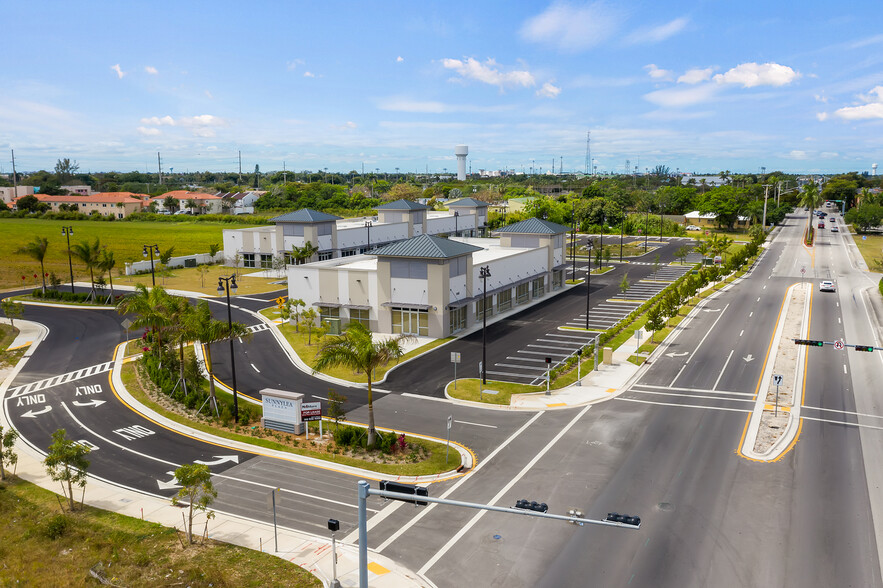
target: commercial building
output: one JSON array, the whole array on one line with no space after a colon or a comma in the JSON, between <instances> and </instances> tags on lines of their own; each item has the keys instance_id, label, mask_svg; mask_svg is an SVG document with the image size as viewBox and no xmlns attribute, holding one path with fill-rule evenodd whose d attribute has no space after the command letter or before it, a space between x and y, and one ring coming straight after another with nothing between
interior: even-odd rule
<instances>
[{"instance_id":1,"label":"commercial building","mask_svg":"<svg viewBox=\"0 0 883 588\"><path fill-rule=\"evenodd\" d=\"M186 191L188 190L177 190L168 192L156 197L150 198L149 203L151 204L155 203L158 211L163 212L189 211L195 214L218 214L222 213L222 200L220 196L214 194ZM179 201L176 210L166 210L165 201L169 196ZM192 200L195 205L191 208L187 203Z\"/></svg>"},{"instance_id":2,"label":"commercial building","mask_svg":"<svg viewBox=\"0 0 883 588\"><path fill-rule=\"evenodd\" d=\"M61 211L62 204L67 207L76 206L76 211L83 214L99 214L123 219L134 212L140 212L148 195L125 192L107 192L105 193L98 193L86 196L72 195L52 195L32 194L37 200L50 206L50 210L54 212Z\"/></svg>"},{"instance_id":3,"label":"commercial building","mask_svg":"<svg viewBox=\"0 0 883 588\"><path fill-rule=\"evenodd\" d=\"M377 206L377 217L344 218L310 209L303 209L273 218L274 226L223 230L224 249L228 264L249 267L272 268L274 257L284 256L289 263L293 262L292 249L305 247L308 242L319 249L306 261L321 261L357 255L381 246L424 234L433 235L474 236L481 233L486 226L488 204L470 197L448 204L449 211L431 211L428 206L407 200L400 200Z\"/></svg>"},{"instance_id":4,"label":"commercial building","mask_svg":"<svg viewBox=\"0 0 883 588\"><path fill-rule=\"evenodd\" d=\"M470 327L485 316L508 311L561 289L564 285L566 226L532 218L498 230L499 239L461 237L452 239L423 234L374 249L369 253L288 267L288 289L290 298L303 300L307 306L317 308L322 319L342 327L354 320L377 332L437 337L445 337ZM483 266L489 273L489 278L480 278Z\"/></svg>"},{"instance_id":5,"label":"commercial building","mask_svg":"<svg viewBox=\"0 0 883 588\"><path fill-rule=\"evenodd\" d=\"M35 194L36 188L33 186L18 186L16 187L0 187L0 201L11 203L18 198L23 196Z\"/></svg>"}]
</instances>

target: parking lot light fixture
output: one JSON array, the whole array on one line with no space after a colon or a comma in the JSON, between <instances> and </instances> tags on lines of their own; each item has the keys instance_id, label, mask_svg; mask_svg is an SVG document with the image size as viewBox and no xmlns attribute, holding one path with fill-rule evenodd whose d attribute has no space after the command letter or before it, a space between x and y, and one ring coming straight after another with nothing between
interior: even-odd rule
<instances>
[{"instance_id":1,"label":"parking lot light fixture","mask_svg":"<svg viewBox=\"0 0 883 588\"><path fill-rule=\"evenodd\" d=\"M232 320L230 294L231 292L235 295L237 291L236 276L235 274L226 277L220 276L218 284L218 296L226 294L228 313L228 326L229 332L232 332ZM233 337L229 337L232 383L234 406L233 410L234 424L238 424L238 397L236 379Z\"/></svg>"},{"instance_id":2,"label":"parking lot light fixture","mask_svg":"<svg viewBox=\"0 0 883 588\"><path fill-rule=\"evenodd\" d=\"M154 253L158 259L161 253L157 244L144 244L143 247L143 257L147 258L149 254L151 266L152 286L155 287L155 278L154 257Z\"/></svg>"},{"instance_id":3,"label":"parking lot light fixture","mask_svg":"<svg viewBox=\"0 0 883 588\"><path fill-rule=\"evenodd\" d=\"M479 276L483 281L482 315L483 324L482 329L482 370L481 368L482 385L486 384L487 363L486 354L486 331L487 303L487 278L491 276L489 266L484 266L480 268Z\"/></svg>"}]
</instances>

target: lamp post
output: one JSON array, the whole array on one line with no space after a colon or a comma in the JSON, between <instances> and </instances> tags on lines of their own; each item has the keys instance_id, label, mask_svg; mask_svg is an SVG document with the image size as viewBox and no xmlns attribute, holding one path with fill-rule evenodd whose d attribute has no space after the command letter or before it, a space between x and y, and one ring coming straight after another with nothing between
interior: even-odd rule
<instances>
[{"instance_id":1,"label":"lamp post","mask_svg":"<svg viewBox=\"0 0 883 588\"><path fill-rule=\"evenodd\" d=\"M226 292L228 312L228 326L229 332L232 332L232 321L230 295L231 289L235 296L237 289L236 278L235 274L227 277L219 277L218 288L218 294L222 295ZM238 398L236 380L233 340L230 336L230 354L234 405L233 409L234 423L238 425Z\"/></svg>"},{"instance_id":2,"label":"lamp post","mask_svg":"<svg viewBox=\"0 0 883 588\"><path fill-rule=\"evenodd\" d=\"M620 226L620 254L619 259L621 264L623 260L623 239L624 223L626 217L624 207L622 210Z\"/></svg>"},{"instance_id":3,"label":"lamp post","mask_svg":"<svg viewBox=\"0 0 883 588\"><path fill-rule=\"evenodd\" d=\"M370 245L370 229L373 225L372 221L370 221L366 220L364 226L366 227L367 231L367 249L369 252L371 248Z\"/></svg>"},{"instance_id":4,"label":"lamp post","mask_svg":"<svg viewBox=\"0 0 883 588\"><path fill-rule=\"evenodd\" d=\"M455 236L459 237L458 226L458 222L459 212L455 211L453 215L454 216L455 224Z\"/></svg>"},{"instance_id":5,"label":"lamp post","mask_svg":"<svg viewBox=\"0 0 883 588\"><path fill-rule=\"evenodd\" d=\"M603 250L603 237L606 220L606 216L602 213L602 220L600 233L599 240L599 249L598 253L599 259L599 271L603 270L602 260Z\"/></svg>"},{"instance_id":6,"label":"lamp post","mask_svg":"<svg viewBox=\"0 0 883 588\"><path fill-rule=\"evenodd\" d=\"M662 241L663 233L663 214L665 207L663 204L660 204L660 242Z\"/></svg>"},{"instance_id":7,"label":"lamp post","mask_svg":"<svg viewBox=\"0 0 883 588\"><path fill-rule=\"evenodd\" d=\"M645 220L645 241L644 246L645 254L647 251L648 244L649 226L650 202L647 203L647 208Z\"/></svg>"},{"instance_id":8,"label":"lamp post","mask_svg":"<svg viewBox=\"0 0 883 588\"><path fill-rule=\"evenodd\" d=\"M152 286L155 287L154 255L154 252L158 258L160 254L160 252L157 244L150 245L143 245L143 257L150 257L151 269L152 282Z\"/></svg>"},{"instance_id":9,"label":"lamp post","mask_svg":"<svg viewBox=\"0 0 883 588\"><path fill-rule=\"evenodd\" d=\"M572 281L576 281L575 253L576 249L576 228L575 205L576 201L574 200L572 203L572 240L571 245L572 267Z\"/></svg>"},{"instance_id":10,"label":"lamp post","mask_svg":"<svg viewBox=\"0 0 883 588\"><path fill-rule=\"evenodd\" d=\"M590 300L591 269L592 253L592 249L591 247L592 243L590 238L588 245L589 245L588 265L587 278L586 282L587 284L586 311L586 320L585 327L588 332L589 328Z\"/></svg>"},{"instance_id":11,"label":"lamp post","mask_svg":"<svg viewBox=\"0 0 883 588\"><path fill-rule=\"evenodd\" d=\"M482 385L486 384L487 361L486 358L486 327L487 305L487 278L491 276L489 266L484 266L480 268L479 276L483 281L483 294L482 311L483 324L482 331Z\"/></svg>"},{"instance_id":12,"label":"lamp post","mask_svg":"<svg viewBox=\"0 0 883 588\"><path fill-rule=\"evenodd\" d=\"M73 235L73 230L72 226L63 227L62 228L62 235L67 237L67 249L69 260L69 265L71 281L71 292L74 293L74 279L73 275L71 254L70 243L70 236Z\"/></svg>"}]
</instances>

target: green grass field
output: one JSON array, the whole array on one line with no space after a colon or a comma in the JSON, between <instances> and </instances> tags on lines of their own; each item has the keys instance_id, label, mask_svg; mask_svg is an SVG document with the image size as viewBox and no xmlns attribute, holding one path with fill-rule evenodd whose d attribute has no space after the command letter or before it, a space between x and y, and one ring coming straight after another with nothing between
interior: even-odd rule
<instances>
[{"instance_id":1,"label":"green grass field","mask_svg":"<svg viewBox=\"0 0 883 588\"><path fill-rule=\"evenodd\" d=\"M114 252L117 263L114 278L125 269L125 262L143 261L142 250L144 244L158 244L161 252L174 245L176 255L207 253L210 243L222 244L222 230L231 226L224 224L187 222L175 223L71 221L24 219L0 219L0 258L3 262L0 266L0 290L35 285L34 274L40 274L40 264L28 256L14 253L17 249L37 236L48 238L48 248L45 260L46 273L54 272L64 283L70 281L66 237L61 234L62 226L73 226L72 244L86 240L91 241L98 237L101 243ZM73 258L73 267L75 280L88 280L88 273L80 262Z\"/></svg>"},{"instance_id":2,"label":"green grass field","mask_svg":"<svg viewBox=\"0 0 883 588\"><path fill-rule=\"evenodd\" d=\"M871 271L880 272L883 268L883 251L883 235L865 235L853 234L853 238L866 263Z\"/></svg>"}]
</instances>

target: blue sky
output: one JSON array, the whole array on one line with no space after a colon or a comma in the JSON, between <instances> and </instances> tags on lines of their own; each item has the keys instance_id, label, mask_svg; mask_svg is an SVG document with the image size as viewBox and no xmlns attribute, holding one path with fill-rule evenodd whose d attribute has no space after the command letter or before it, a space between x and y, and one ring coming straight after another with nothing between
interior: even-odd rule
<instances>
[{"instance_id":1,"label":"blue sky","mask_svg":"<svg viewBox=\"0 0 883 588\"><path fill-rule=\"evenodd\" d=\"M188 2L48 2L15 0L4 6L0 87L0 168L10 172L10 148L15 150L18 170L50 169L59 157L75 158L83 170L156 171L156 152L161 150L165 170L237 170L240 149L244 170L303 169L409 171L455 169L454 144L468 144L472 169L549 169L563 160L564 171L584 171L587 130L592 132L591 152L599 171L649 168L662 164L688 171L863 171L883 157L883 38L880 1L824 2L695 1L537 2Z\"/></svg>"}]
</instances>

